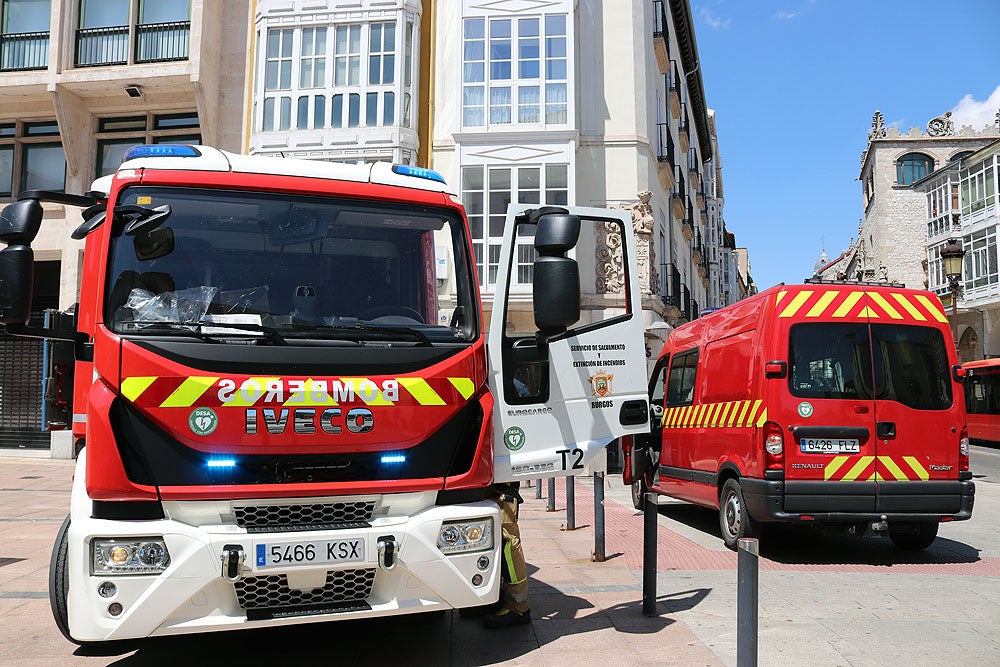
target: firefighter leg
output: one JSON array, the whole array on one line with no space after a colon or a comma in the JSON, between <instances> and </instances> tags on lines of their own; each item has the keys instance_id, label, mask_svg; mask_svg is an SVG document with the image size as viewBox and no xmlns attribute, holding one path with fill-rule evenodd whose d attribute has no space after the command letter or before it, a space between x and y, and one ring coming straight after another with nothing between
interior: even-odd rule
<instances>
[{"instance_id":1,"label":"firefighter leg","mask_svg":"<svg viewBox=\"0 0 1000 667\"><path fill-rule=\"evenodd\" d=\"M527 595L527 575L517 522L518 504L516 500L503 497L497 501L500 508L503 540L501 555L501 570L502 574L501 597L503 606L499 611L484 618L484 625L488 628L499 628L530 623L530 616Z\"/></svg>"}]
</instances>

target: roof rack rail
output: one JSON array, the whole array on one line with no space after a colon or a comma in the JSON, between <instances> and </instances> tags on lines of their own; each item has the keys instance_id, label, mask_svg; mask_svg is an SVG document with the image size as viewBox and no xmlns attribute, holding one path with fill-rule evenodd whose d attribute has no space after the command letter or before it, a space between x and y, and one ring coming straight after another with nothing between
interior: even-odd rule
<instances>
[{"instance_id":1,"label":"roof rack rail","mask_svg":"<svg viewBox=\"0 0 1000 667\"><path fill-rule=\"evenodd\" d=\"M837 280L828 280L814 277L812 278L806 278L803 282L806 284L820 284L843 285L853 285L871 287L882 287L905 288L904 283L892 282L873 282L859 281Z\"/></svg>"}]
</instances>

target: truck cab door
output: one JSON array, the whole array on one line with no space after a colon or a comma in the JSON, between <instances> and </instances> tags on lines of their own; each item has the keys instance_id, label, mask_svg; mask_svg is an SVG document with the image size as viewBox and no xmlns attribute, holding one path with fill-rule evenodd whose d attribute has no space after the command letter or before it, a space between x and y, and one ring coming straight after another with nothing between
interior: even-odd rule
<instances>
[{"instance_id":1,"label":"truck cab door","mask_svg":"<svg viewBox=\"0 0 1000 667\"><path fill-rule=\"evenodd\" d=\"M648 433L649 425L646 379L646 359L635 244L630 212L582 207L531 207L521 204L509 205L500 256L488 344L490 366L489 383L496 401L494 425L495 481L511 481L578 474L615 439L623 435Z\"/></svg>"}]
</instances>

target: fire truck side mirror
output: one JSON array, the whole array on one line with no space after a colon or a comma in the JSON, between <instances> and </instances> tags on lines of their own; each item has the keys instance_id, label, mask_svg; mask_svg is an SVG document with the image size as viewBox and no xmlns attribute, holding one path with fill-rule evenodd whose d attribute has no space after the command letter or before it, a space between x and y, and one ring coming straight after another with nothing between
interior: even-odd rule
<instances>
[{"instance_id":1,"label":"fire truck side mirror","mask_svg":"<svg viewBox=\"0 0 1000 667\"><path fill-rule=\"evenodd\" d=\"M40 203L32 198L7 205L0 214L0 242L6 243L7 247L0 251L0 324L26 324L30 316L33 276L33 252L30 245L40 229L43 211Z\"/></svg>"},{"instance_id":2,"label":"fire truck side mirror","mask_svg":"<svg viewBox=\"0 0 1000 667\"><path fill-rule=\"evenodd\" d=\"M576 260L565 256L567 252L575 247L579 237L580 227L580 217L563 213L552 213L539 217L535 233L534 246L539 255L533 265L533 299L535 324L541 336L548 337L559 335L580 319L580 293L579 270Z\"/></svg>"}]
</instances>

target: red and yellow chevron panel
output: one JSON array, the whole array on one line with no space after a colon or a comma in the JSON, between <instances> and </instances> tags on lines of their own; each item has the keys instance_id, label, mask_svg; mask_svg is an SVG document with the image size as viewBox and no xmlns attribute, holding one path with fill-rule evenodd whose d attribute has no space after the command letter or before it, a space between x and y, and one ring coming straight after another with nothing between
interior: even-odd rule
<instances>
[{"instance_id":1,"label":"red and yellow chevron panel","mask_svg":"<svg viewBox=\"0 0 1000 667\"><path fill-rule=\"evenodd\" d=\"M929 472L914 456L869 456L856 457L844 456L836 456L824 467L824 481L904 481L929 480Z\"/></svg>"},{"instance_id":2,"label":"red and yellow chevron panel","mask_svg":"<svg viewBox=\"0 0 1000 667\"><path fill-rule=\"evenodd\" d=\"M821 289L815 290L803 289L794 291L784 290L778 291L775 297L776 312L779 318L791 318L837 320L873 320L914 323L935 322L946 323L947 319L939 302L922 293L865 291L854 289Z\"/></svg>"},{"instance_id":3,"label":"red and yellow chevron panel","mask_svg":"<svg viewBox=\"0 0 1000 667\"><path fill-rule=\"evenodd\" d=\"M713 403L667 408L664 412L662 419L663 428L746 428L756 426L763 426L767 419L767 410L761 399Z\"/></svg>"}]
</instances>

